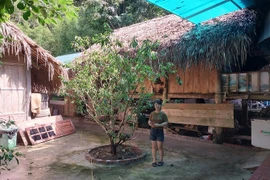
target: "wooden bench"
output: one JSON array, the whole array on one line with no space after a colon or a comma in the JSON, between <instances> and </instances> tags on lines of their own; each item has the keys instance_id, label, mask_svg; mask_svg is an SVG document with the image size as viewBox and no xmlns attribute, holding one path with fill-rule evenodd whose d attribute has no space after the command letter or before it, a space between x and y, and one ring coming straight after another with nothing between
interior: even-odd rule
<instances>
[{"instance_id":1,"label":"wooden bench","mask_svg":"<svg viewBox=\"0 0 270 180\"><path fill-rule=\"evenodd\" d=\"M259 167L258 167L249 180L270 180L270 153L267 157Z\"/></svg>"}]
</instances>

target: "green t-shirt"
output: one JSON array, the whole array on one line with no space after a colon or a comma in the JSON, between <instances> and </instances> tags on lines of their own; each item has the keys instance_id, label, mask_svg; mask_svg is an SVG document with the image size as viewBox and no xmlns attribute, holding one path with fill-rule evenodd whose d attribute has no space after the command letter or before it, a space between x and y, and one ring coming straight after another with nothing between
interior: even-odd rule
<instances>
[{"instance_id":1,"label":"green t-shirt","mask_svg":"<svg viewBox=\"0 0 270 180\"><path fill-rule=\"evenodd\" d=\"M156 123L160 124L164 122L168 122L168 118L166 114L162 111L158 112L158 113L154 111L154 112L151 113L149 117L149 121L150 119L151 123L155 124ZM161 126L160 128L162 128Z\"/></svg>"}]
</instances>

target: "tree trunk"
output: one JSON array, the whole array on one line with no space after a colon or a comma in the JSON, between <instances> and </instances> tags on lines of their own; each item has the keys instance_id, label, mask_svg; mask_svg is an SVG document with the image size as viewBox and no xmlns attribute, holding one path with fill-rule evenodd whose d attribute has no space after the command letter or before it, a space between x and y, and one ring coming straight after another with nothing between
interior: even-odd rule
<instances>
[{"instance_id":1,"label":"tree trunk","mask_svg":"<svg viewBox=\"0 0 270 180\"><path fill-rule=\"evenodd\" d=\"M110 136L108 137L110 137L111 151L112 154L116 155L117 144L115 144L112 137Z\"/></svg>"},{"instance_id":2,"label":"tree trunk","mask_svg":"<svg viewBox=\"0 0 270 180\"><path fill-rule=\"evenodd\" d=\"M116 153L117 145L115 144L111 144L111 153L115 155L116 155Z\"/></svg>"}]
</instances>

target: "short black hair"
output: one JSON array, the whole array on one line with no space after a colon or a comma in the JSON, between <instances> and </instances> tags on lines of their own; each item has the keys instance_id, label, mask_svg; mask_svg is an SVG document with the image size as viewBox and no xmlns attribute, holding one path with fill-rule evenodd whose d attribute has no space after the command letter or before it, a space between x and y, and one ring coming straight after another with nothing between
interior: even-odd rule
<instances>
[{"instance_id":1,"label":"short black hair","mask_svg":"<svg viewBox=\"0 0 270 180\"><path fill-rule=\"evenodd\" d=\"M162 105L162 100L160 99L156 99L155 102L156 103L160 105Z\"/></svg>"}]
</instances>

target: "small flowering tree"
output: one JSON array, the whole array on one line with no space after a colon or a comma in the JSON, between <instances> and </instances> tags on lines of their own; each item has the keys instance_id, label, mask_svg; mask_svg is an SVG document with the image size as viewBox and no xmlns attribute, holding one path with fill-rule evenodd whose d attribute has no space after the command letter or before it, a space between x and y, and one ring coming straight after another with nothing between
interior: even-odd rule
<instances>
[{"instance_id":1,"label":"small flowering tree","mask_svg":"<svg viewBox=\"0 0 270 180\"><path fill-rule=\"evenodd\" d=\"M96 51L86 52L81 59L76 62L70 64L69 67L74 73L74 77L68 81L64 81L65 88L65 92L74 99L81 102L86 112L86 115L92 119L100 125L108 136L111 147L111 153L116 154L117 147L131 138L135 129L135 125L137 121L136 115L148 107L149 103L147 103L151 96L150 89L152 87L145 87L144 81L148 79L153 81L156 77L164 76L167 70L171 68L172 64L168 62L166 65L158 64L159 70L154 70L150 64L154 64L158 57L156 52L153 51L160 45L157 42L153 43L146 39L140 46L134 38L130 46L130 54L119 53L117 49L121 49L121 44L116 42L112 44L107 42L100 48ZM130 128L132 131L125 132L126 128Z\"/></svg>"}]
</instances>

